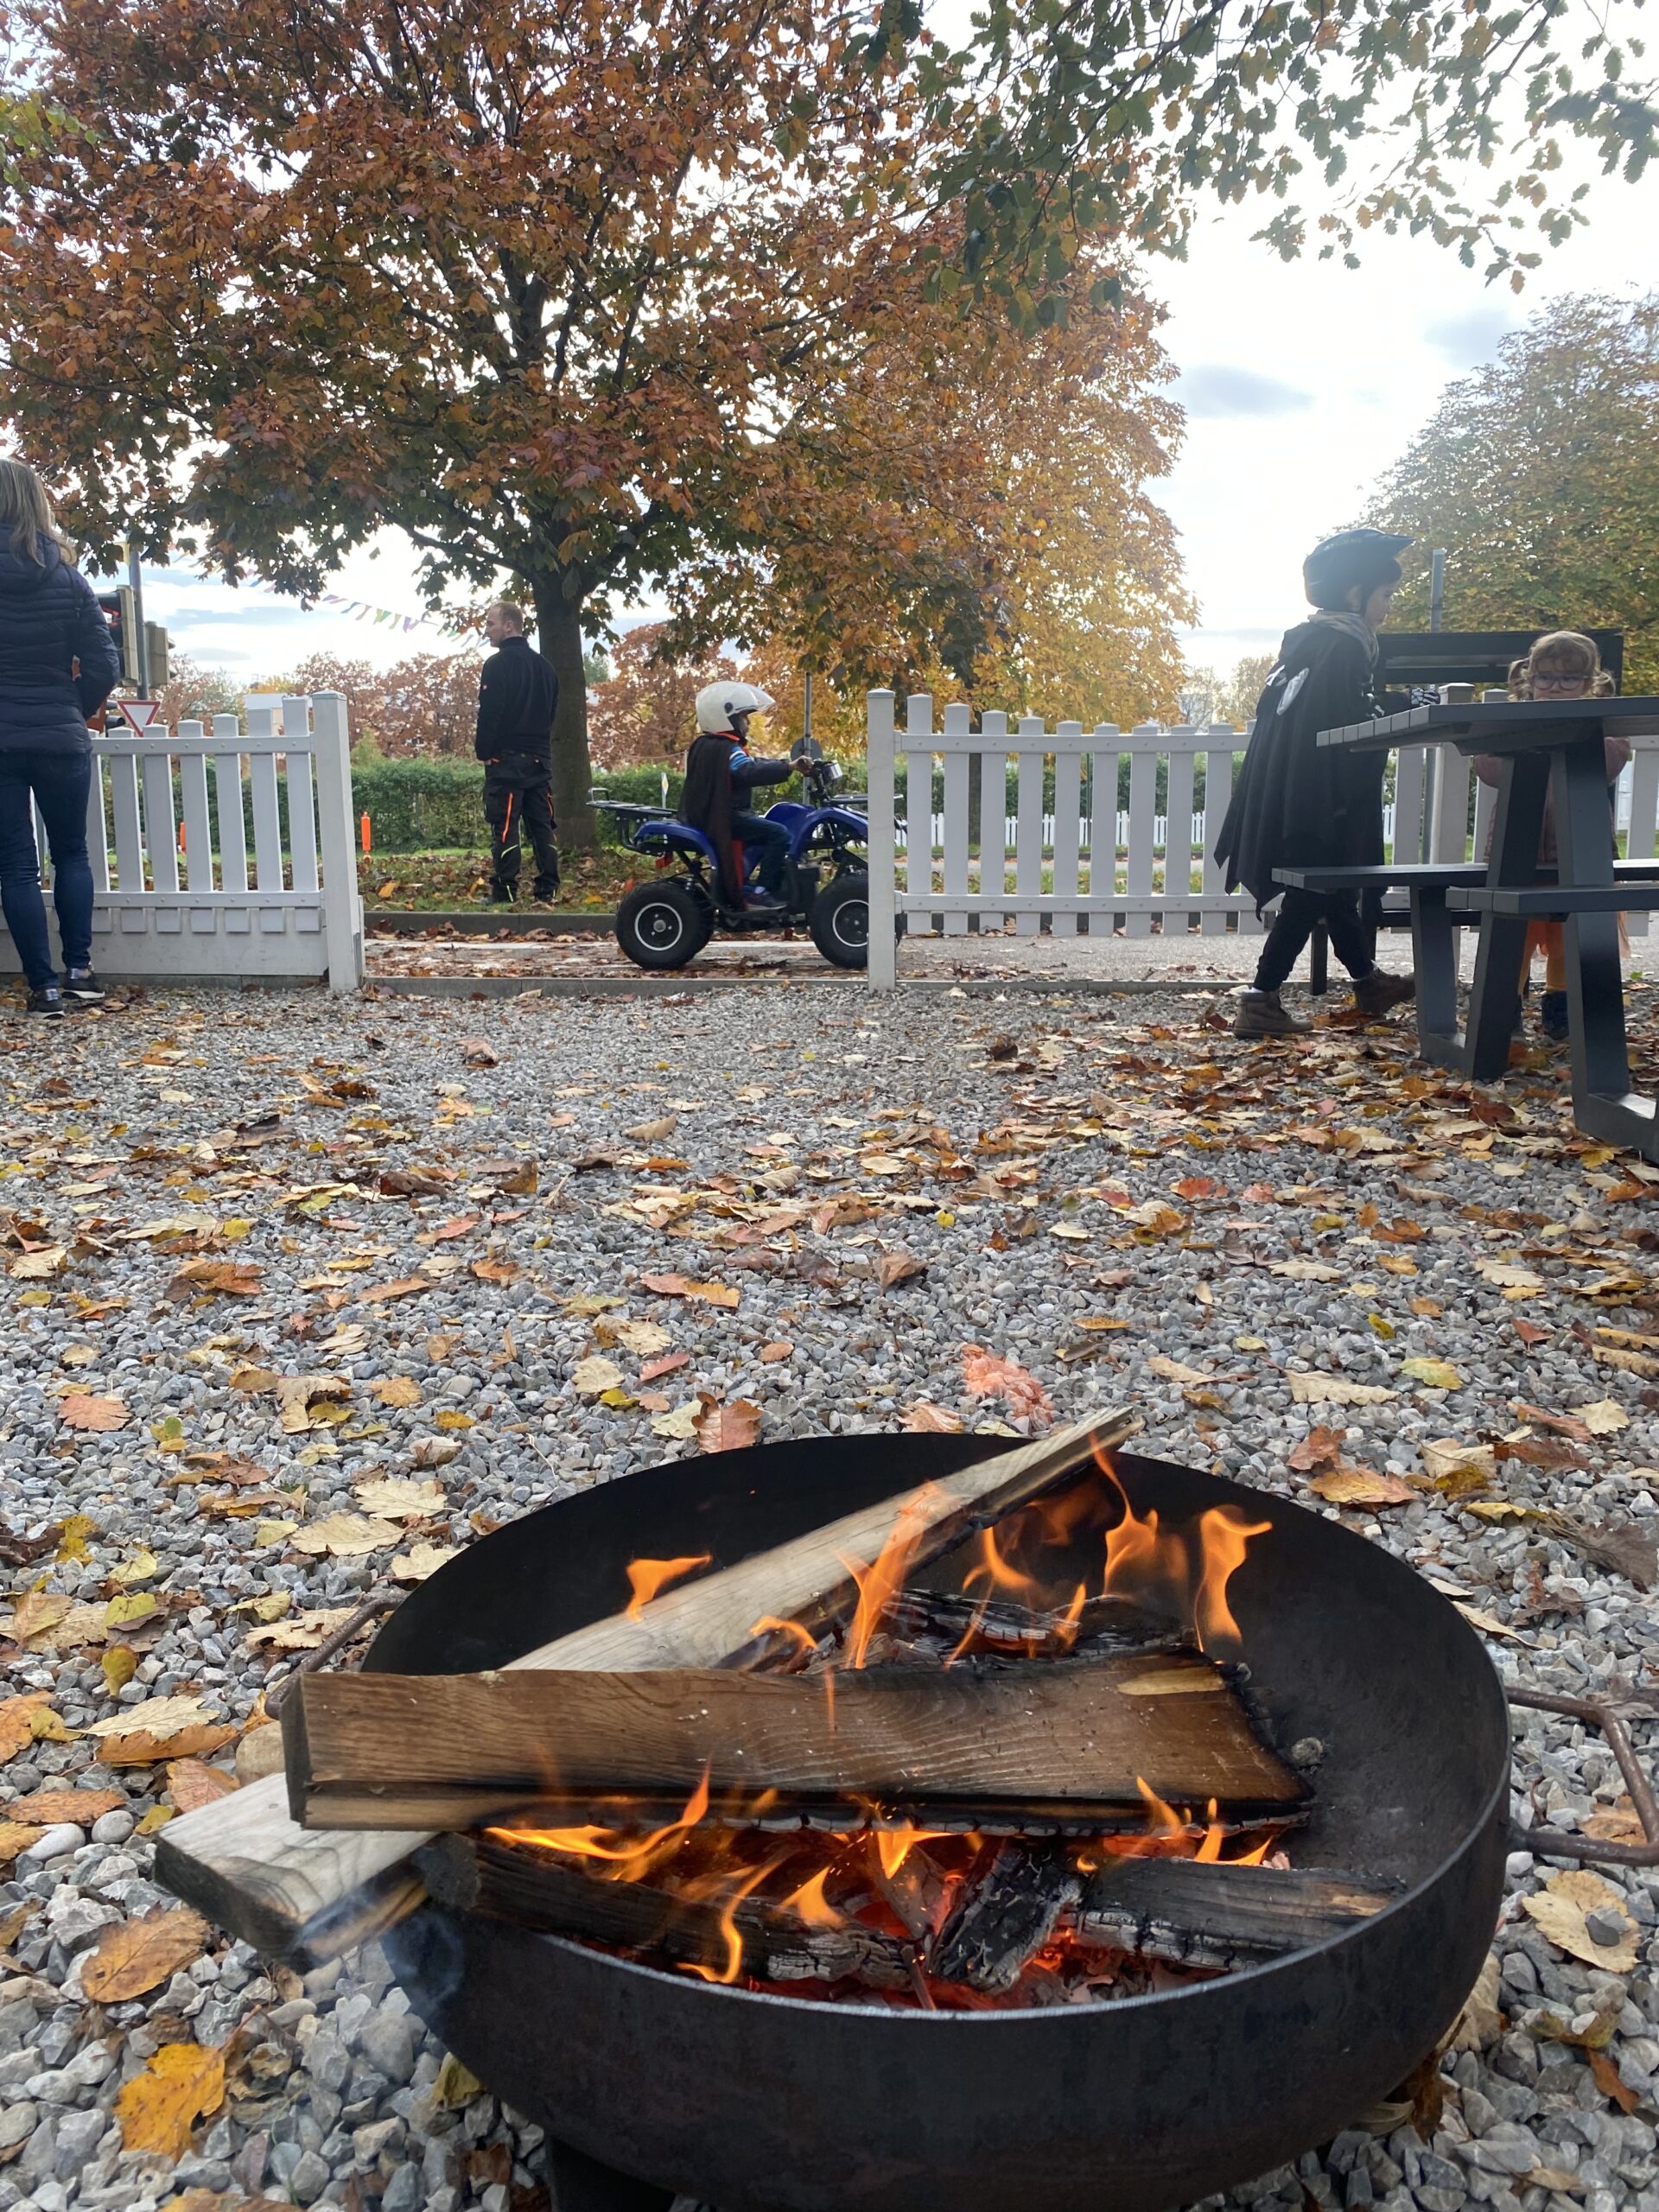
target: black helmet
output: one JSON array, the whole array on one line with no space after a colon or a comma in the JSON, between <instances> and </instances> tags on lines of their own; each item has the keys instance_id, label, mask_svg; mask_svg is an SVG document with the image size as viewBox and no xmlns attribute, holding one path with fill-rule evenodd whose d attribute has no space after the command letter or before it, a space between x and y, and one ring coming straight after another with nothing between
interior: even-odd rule
<instances>
[{"instance_id":1,"label":"black helmet","mask_svg":"<svg viewBox=\"0 0 1659 2212\"><path fill-rule=\"evenodd\" d=\"M1362 603L1378 586L1400 582L1402 574L1396 556L1414 543L1412 537L1367 527L1341 531L1319 543L1303 564L1304 594L1317 609L1345 610L1350 593L1357 586Z\"/></svg>"}]
</instances>

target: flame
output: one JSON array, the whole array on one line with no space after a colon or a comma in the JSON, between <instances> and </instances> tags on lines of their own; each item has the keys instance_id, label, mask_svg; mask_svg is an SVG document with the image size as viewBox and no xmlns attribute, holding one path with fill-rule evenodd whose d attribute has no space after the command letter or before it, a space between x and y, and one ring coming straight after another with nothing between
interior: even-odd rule
<instances>
[{"instance_id":1,"label":"flame","mask_svg":"<svg viewBox=\"0 0 1659 2212\"><path fill-rule=\"evenodd\" d=\"M1262 1866L1274 1848L1277 1839L1274 1833L1269 1833L1255 1846L1236 1856L1227 1863L1256 1866Z\"/></svg>"},{"instance_id":2,"label":"flame","mask_svg":"<svg viewBox=\"0 0 1659 2212\"><path fill-rule=\"evenodd\" d=\"M898 1827L876 1829L870 1833L882 1874L890 1880L898 1873L918 1845L948 1835L950 1831L927 1831L908 1824Z\"/></svg>"},{"instance_id":3,"label":"flame","mask_svg":"<svg viewBox=\"0 0 1659 2212\"><path fill-rule=\"evenodd\" d=\"M943 1663L947 1669L954 1665L972 1642L983 1621L990 1604L989 1592L979 1602L967 1628Z\"/></svg>"},{"instance_id":4,"label":"flame","mask_svg":"<svg viewBox=\"0 0 1659 2212\"><path fill-rule=\"evenodd\" d=\"M964 1593L983 1577L990 1587L1018 1592L1033 1599L1041 1593L1036 1579L1018 1570L1005 1560L998 1548L994 1529L987 1527L980 1536L981 1563L963 1577L962 1588Z\"/></svg>"},{"instance_id":5,"label":"flame","mask_svg":"<svg viewBox=\"0 0 1659 2212\"><path fill-rule=\"evenodd\" d=\"M783 1854L778 1854L749 1872L730 1887L719 1909L718 1933L727 1953L721 1967L694 1961L683 1961L685 1970L709 1982L727 1986L735 1983L742 1969L743 1940L735 1921L739 1905L783 1863ZM727 1887L728 1877L719 1873L705 1882L688 1884L683 1894L694 1902L711 1902L721 1889Z\"/></svg>"},{"instance_id":6,"label":"flame","mask_svg":"<svg viewBox=\"0 0 1659 2212\"><path fill-rule=\"evenodd\" d=\"M1136 1788L1147 1808L1150 1822L1154 1832L1166 1834L1182 1834L1188 1824L1171 1804L1162 1799L1144 1778L1137 1773L1135 1777Z\"/></svg>"},{"instance_id":7,"label":"flame","mask_svg":"<svg viewBox=\"0 0 1659 2212\"><path fill-rule=\"evenodd\" d=\"M827 1902L825 1888L831 1869L825 1866L783 1900L783 1909L794 1911L808 1927L825 1929L837 1928L842 1924L842 1916Z\"/></svg>"},{"instance_id":8,"label":"flame","mask_svg":"<svg viewBox=\"0 0 1659 2212\"><path fill-rule=\"evenodd\" d=\"M683 1837L703 1820L710 1805L707 1770L679 1815L672 1821L641 1837L589 1826L552 1829L490 1829L486 1832L494 1839L512 1844L529 1844L603 1862L609 1870L601 1878L626 1882L639 1881L660 1866L677 1850Z\"/></svg>"},{"instance_id":9,"label":"flame","mask_svg":"<svg viewBox=\"0 0 1659 2212\"><path fill-rule=\"evenodd\" d=\"M1217 1801L1213 1797L1209 1800L1207 1810L1208 1827L1194 1858L1200 1863L1217 1863L1220 1859L1224 1830L1218 1819Z\"/></svg>"},{"instance_id":10,"label":"flame","mask_svg":"<svg viewBox=\"0 0 1659 2212\"><path fill-rule=\"evenodd\" d=\"M771 1615L764 1615L752 1625L749 1633L751 1639L768 1633L784 1634L797 1638L806 1654L810 1655L817 1650L817 1641L800 1622Z\"/></svg>"},{"instance_id":11,"label":"flame","mask_svg":"<svg viewBox=\"0 0 1659 2212\"><path fill-rule=\"evenodd\" d=\"M669 1560L636 1559L627 1566L626 1573L633 1594L625 1611L626 1618L638 1622L645 1607L668 1584L711 1563L710 1554Z\"/></svg>"},{"instance_id":12,"label":"flame","mask_svg":"<svg viewBox=\"0 0 1659 2212\"><path fill-rule=\"evenodd\" d=\"M845 1664L855 1669L866 1667L868 1647L889 1607L903 1586L907 1572L934 1517L931 1505L935 1486L929 1485L899 1516L874 1564L842 1560L858 1590L857 1606L847 1636Z\"/></svg>"},{"instance_id":13,"label":"flame","mask_svg":"<svg viewBox=\"0 0 1659 2212\"><path fill-rule=\"evenodd\" d=\"M1198 1521L1198 1541L1204 1568L1193 1599L1194 1628L1200 1648L1210 1652L1221 1642L1236 1647L1243 1642L1238 1625L1226 1603L1225 1590L1230 1577L1245 1558L1250 1539L1270 1531L1270 1521L1248 1522L1237 1507L1222 1506L1205 1511Z\"/></svg>"},{"instance_id":14,"label":"flame","mask_svg":"<svg viewBox=\"0 0 1659 2212\"><path fill-rule=\"evenodd\" d=\"M1076 1639L1082 1613L1086 1599L1086 1586L1079 1582L1064 1616L1055 1625L1052 1634L1063 1650L1068 1650Z\"/></svg>"}]
</instances>

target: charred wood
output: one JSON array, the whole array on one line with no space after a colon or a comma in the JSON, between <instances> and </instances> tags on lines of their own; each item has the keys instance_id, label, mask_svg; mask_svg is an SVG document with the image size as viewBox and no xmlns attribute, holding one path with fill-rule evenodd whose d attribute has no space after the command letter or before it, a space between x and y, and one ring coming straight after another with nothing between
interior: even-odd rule
<instances>
[{"instance_id":1,"label":"charred wood","mask_svg":"<svg viewBox=\"0 0 1659 2212\"><path fill-rule=\"evenodd\" d=\"M928 1971L939 1979L994 1994L1012 1989L1030 1961L1041 1950L1080 1899L1081 1878L1058 1853L1010 1841L995 1848L985 1870L967 1885L963 1900L943 1928L927 1958Z\"/></svg>"},{"instance_id":2,"label":"charred wood","mask_svg":"<svg viewBox=\"0 0 1659 2212\"><path fill-rule=\"evenodd\" d=\"M1090 1878L1078 1907L1077 1932L1079 1941L1188 1967L1230 1970L1329 1941L1382 1910L1402 1892L1402 1885L1368 1874L1154 1857L1112 1858Z\"/></svg>"}]
</instances>

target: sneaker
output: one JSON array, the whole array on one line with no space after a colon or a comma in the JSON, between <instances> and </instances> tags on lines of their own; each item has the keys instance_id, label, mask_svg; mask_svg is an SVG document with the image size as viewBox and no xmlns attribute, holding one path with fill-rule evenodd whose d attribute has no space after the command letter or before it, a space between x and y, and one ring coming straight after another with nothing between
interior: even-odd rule
<instances>
[{"instance_id":1,"label":"sneaker","mask_svg":"<svg viewBox=\"0 0 1659 2212\"><path fill-rule=\"evenodd\" d=\"M750 911L781 912L786 910L785 901L775 894L758 887L746 887L743 895L743 905Z\"/></svg>"},{"instance_id":2,"label":"sneaker","mask_svg":"<svg viewBox=\"0 0 1659 2212\"><path fill-rule=\"evenodd\" d=\"M1540 1010L1540 1027L1545 1035L1554 1041L1564 1041L1570 1033L1566 992L1546 991L1542 996Z\"/></svg>"},{"instance_id":3,"label":"sneaker","mask_svg":"<svg viewBox=\"0 0 1659 2212\"><path fill-rule=\"evenodd\" d=\"M65 1012L65 1001L62 990L55 985L29 990L27 1001L27 1010L29 1014L54 1019L61 1019Z\"/></svg>"},{"instance_id":4,"label":"sneaker","mask_svg":"<svg viewBox=\"0 0 1659 2212\"><path fill-rule=\"evenodd\" d=\"M103 1002L108 995L106 989L92 969L76 970L72 969L68 972L62 988L65 998L80 1005L96 1005Z\"/></svg>"},{"instance_id":5,"label":"sneaker","mask_svg":"<svg viewBox=\"0 0 1659 2212\"><path fill-rule=\"evenodd\" d=\"M1369 1018L1378 1018L1398 1005L1415 998L1415 975L1402 976L1391 975L1379 969L1373 969L1370 975L1356 981L1353 986L1355 1003L1358 1012Z\"/></svg>"},{"instance_id":6,"label":"sneaker","mask_svg":"<svg viewBox=\"0 0 1659 2212\"><path fill-rule=\"evenodd\" d=\"M1255 1039L1306 1034L1311 1031L1311 1023L1299 1020L1283 1007L1279 991L1252 988L1243 994L1234 1027L1234 1035L1239 1039Z\"/></svg>"}]
</instances>

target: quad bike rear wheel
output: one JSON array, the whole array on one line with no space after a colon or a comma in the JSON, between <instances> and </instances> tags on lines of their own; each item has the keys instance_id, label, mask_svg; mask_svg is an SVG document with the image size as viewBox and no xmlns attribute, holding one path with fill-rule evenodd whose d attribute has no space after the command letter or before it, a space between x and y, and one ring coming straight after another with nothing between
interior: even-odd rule
<instances>
[{"instance_id":1,"label":"quad bike rear wheel","mask_svg":"<svg viewBox=\"0 0 1659 2212\"><path fill-rule=\"evenodd\" d=\"M833 964L851 969L867 967L868 949L868 880L866 870L849 870L836 877L815 899L808 917L810 933L820 953Z\"/></svg>"},{"instance_id":2,"label":"quad bike rear wheel","mask_svg":"<svg viewBox=\"0 0 1659 2212\"><path fill-rule=\"evenodd\" d=\"M712 918L688 884L671 878L637 887L625 895L618 908L614 931L620 949L632 963L646 969L669 970L683 968L696 957L712 935Z\"/></svg>"}]
</instances>

